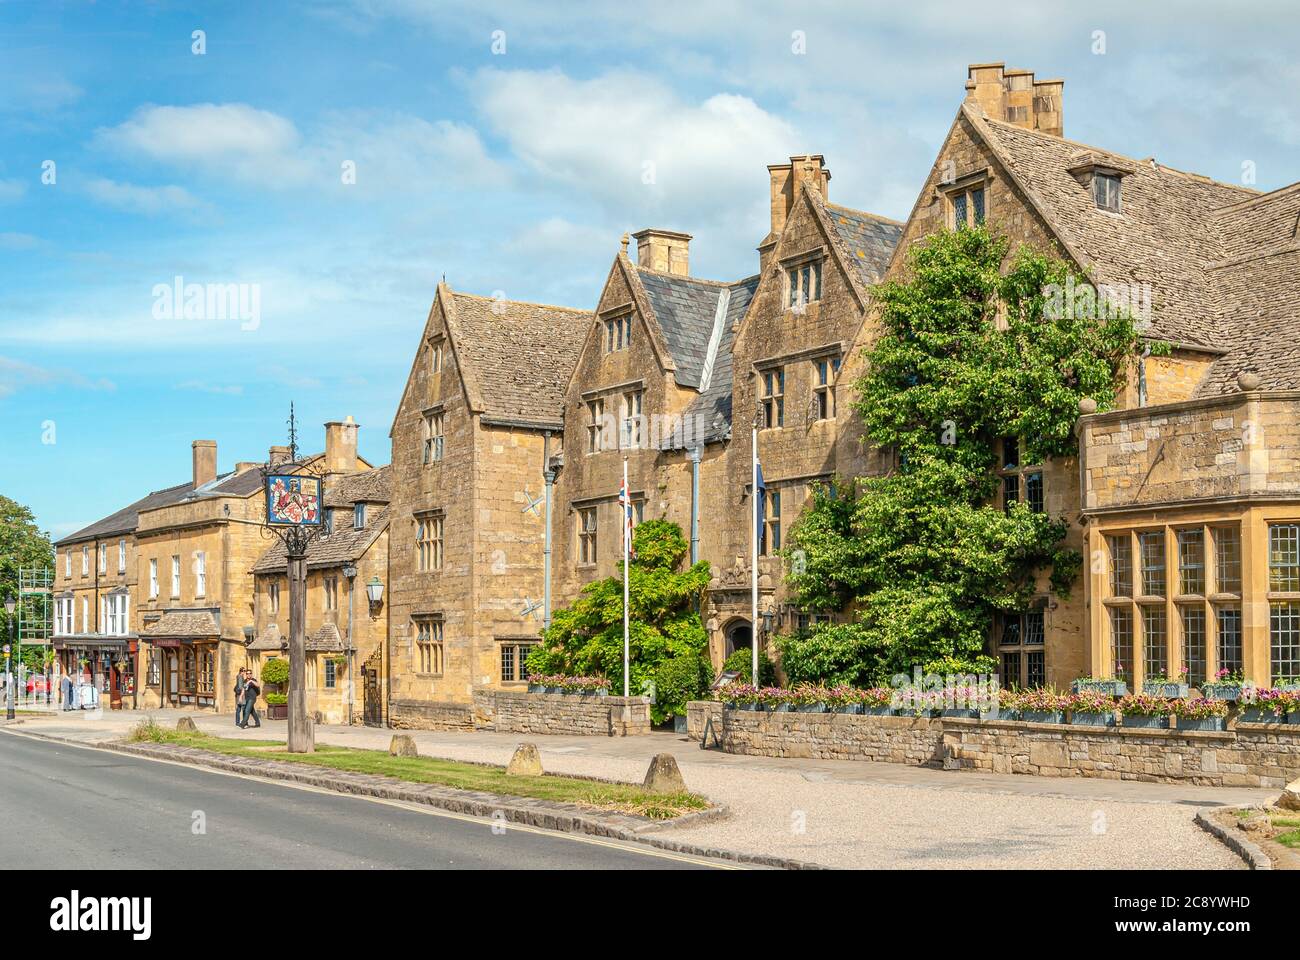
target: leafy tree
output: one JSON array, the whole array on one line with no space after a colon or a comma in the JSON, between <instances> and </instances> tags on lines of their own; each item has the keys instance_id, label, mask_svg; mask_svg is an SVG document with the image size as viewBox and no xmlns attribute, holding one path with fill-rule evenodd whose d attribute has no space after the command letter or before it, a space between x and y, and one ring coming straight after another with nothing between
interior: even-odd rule
<instances>
[{"instance_id":1,"label":"leafy tree","mask_svg":"<svg viewBox=\"0 0 1300 960\"><path fill-rule=\"evenodd\" d=\"M630 690L637 695L654 682L657 702L652 706L652 720L658 724L685 712L685 702L699 697L708 687L711 671L707 652L708 638L697 609L710 581L710 568L705 560L681 570L690 547L677 524L662 520L649 520L637 526L633 537L634 557L629 572ZM621 562L618 575L587 584L569 607L557 610L540 646L530 654L526 665L533 674L601 675L609 679L611 691L621 693L623 686L623 583Z\"/></svg>"},{"instance_id":2,"label":"leafy tree","mask_svg":"<svg viewBox=\"0 0 1300 960\"><path fill-rule=\"evenodd\" d=\"M17 599L19 595L19 568L53 568L54 555L49 534L37 528L32 510L0 494L0 603L11 596ZM23 660L33 670L42 670L42 648L33 645L23 647ZM10 617L0 605L0 643L10 643L11 631ZM29 599L25 615L36 616L44 612ZM17 609L12 619L17 621ZM16 622L13 627L16 633Z\"/></svg>"},{"instance_id":3,"label":"leafy tree","mask_svg":"<svg viewBox=\"0 0 1300 960\"><path fill-rule=\"evenodd\" d=\"M828 625L778 640L784 670L791 680L871 684L919 666L986 668L992 663L982 654L995 612L1026 610L1040 574L1049 570L1052 590L1065 597L1081 566L1081 556L1062 545L1068 523L1015 503L1005 511L996 506L999 440L1020 437L1028 464L1077 453L1074 431L1080 399L1092 398L1102 410L1113 406L1127 370L1141 349L1140 331L1125 311L1062 303L1060 290L1092 289L1085 278L1059 259L1023 246L1011 256L1009 241L982 227L935 234L909 252L909 275L876 288L882 335L867 352L867 370L857 385L857 407L869 443L897 452L897 470L815 493L812 506L792 529L786 557L799 557L788 579L804 609L851 609L853 622Z\"/></svg>"}]
</instances>

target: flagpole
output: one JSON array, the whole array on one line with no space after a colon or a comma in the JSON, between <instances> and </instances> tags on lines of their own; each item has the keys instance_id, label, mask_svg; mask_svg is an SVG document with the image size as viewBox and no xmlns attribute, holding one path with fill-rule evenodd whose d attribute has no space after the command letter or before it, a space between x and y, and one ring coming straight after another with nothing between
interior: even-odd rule
<instances>
[{"instance_id":1,"label":"flagpole","mask_svg":"<svg viewBox=\"0 0 1300 960\"><path fill-rule=\"evenodd\" d=\"M752 683L756 688L760 686L759 659L759 615L758 611L759 601L759 516L762 509L762 493L759 486L758 427L756 418L752 430L751 452L752 456L752 487L754 499L751 512L752 535L751 539L752 553L752 617L751 621L752 673Z\"/></svg>"},{"instance_id":2,"label":"flagpole","mask_svg":"<svg viewBox=\"0 0 1300 960\"><path fill-rule=\"evenodd\" d=\"M630 696L630 640L629 617L630 517L630 497L628 489L627 456L623 460L623 495L621 499L623 550L623 669L624 676L623 694L625 698Z\"/></svg>"}]
</instances>

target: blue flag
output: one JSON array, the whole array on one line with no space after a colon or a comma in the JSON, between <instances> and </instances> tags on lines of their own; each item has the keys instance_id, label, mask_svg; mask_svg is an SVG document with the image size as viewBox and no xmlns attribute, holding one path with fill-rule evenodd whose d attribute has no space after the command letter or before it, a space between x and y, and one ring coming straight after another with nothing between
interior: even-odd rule
<instances>
[{"instance_id":1,"label":"blue flag","mask_svg":"<svg viewBox=\"0 0 1300 960\"><path fill-rule=\"evenodd\" d=\"M758 532L758 540L761 545L763 541L764 531L763 523L764 519L765 495L766 489L760 462L755 461L755 475L756 479L755 490L755 528Z\"/></svg>"}]
</instances>

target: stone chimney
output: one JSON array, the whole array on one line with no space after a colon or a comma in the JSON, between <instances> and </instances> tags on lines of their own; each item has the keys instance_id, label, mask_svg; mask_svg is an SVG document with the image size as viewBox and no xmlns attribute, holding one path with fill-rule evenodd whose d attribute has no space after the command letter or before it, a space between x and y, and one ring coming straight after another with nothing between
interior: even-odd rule
<instances>
[{"instance_id":1,"label":"stone chimney","mask_svg":"<svg viewBox=\"0 0 1300 960\"><path fill-rule=\"evenodd\" d=\"M770 232L758 248L760 255L760 270L765 270L772 251L792 210L800 188L812 188L819 192L824 200L828 199L828 183L832 173L825 167L823 155L792 156L788 164L768 165L770 181Z\"/></svg>"},{"instance_id":2,"label":"stone chimney","mask_svg":"<svg viewBox=\"0 0 1300 960\"><path fill-rule=\"evenodd\" d=\"M215 441L209 440L194 440L192 444L192 464L193 486L197 488L215 479L217 472L217 445Z\"/></svg>"},{"instance_id":3,"label":"stone chimney","mask_svg":"<svg viewBox=\"0 0 1300 960\"><path fill-rule=\"evenodd\" d=\"M683 276L689 276L689 243L692 235L663 229L649 228L632 235L637 242L637 261L639 266L667 273Z\"/></svg>"},{"instance_id":4,"label":"stone chimney","mask_svg":"<svg viewBox=\"0 0 1300 960\"><path fill-rule=\"evenodd\" d=\"M1019 69L1006 69L1004 62L969 65L966 85L967 99L980 107L989 117L1025 128L1063 137L1063 79L1036 80L1032 71Z\"/></svg>"},{"instance_id":5,"label":"stone chimney","mask_svg":"<svg viewBox=\"0 0 1300 960\"><path fill-rule=\"evenodd\" d=\"M268 466L274 466L286 462L290 459L291 449L288 445L276 445L269 448L268 459Z\"/></svg>"},{"instance_id":6,"label":"stone chimney","mask_svg":"<svg viewBox=\"0 0 1300 960\"><path fill-rule=\"evenodd\" d=\"M359 427L349 415L345 421L332 421L325 424L326 443L325 450L325 470L330 474L355 472L357 452L357 433Z\"/></svg>"}]
</instances>

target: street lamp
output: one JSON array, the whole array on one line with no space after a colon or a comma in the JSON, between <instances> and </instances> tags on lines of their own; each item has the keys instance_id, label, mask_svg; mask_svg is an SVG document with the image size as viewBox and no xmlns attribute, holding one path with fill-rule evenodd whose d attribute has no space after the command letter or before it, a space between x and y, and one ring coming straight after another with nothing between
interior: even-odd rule
<instances>
[{"instance_id":1,"label":"street lamp","mask_svg":"<svg viewBox=\"0 0 1300 960\"><path fill-rule=\"evenodd\" d=\"M377 576L373 576L366 586L367 597L372 607L377 606L381 603L383 594L384 586Z\"/></svg>"},{"instance_id":2,"label":"street lamp","mask_svg":"<svg viewBox=\"0 0 1300 960\"><path fill-rule=\"evenodd\" d=\"M15 720L15 708L14 697L15 693L13 675L11 669L10 644L4 646L7 698L6 719ZM4 604L6 610L10 637L12 641L14 634L14 614L16 606L16 600L12 594L7 596Z\"/></svg>"}]
</instances>

